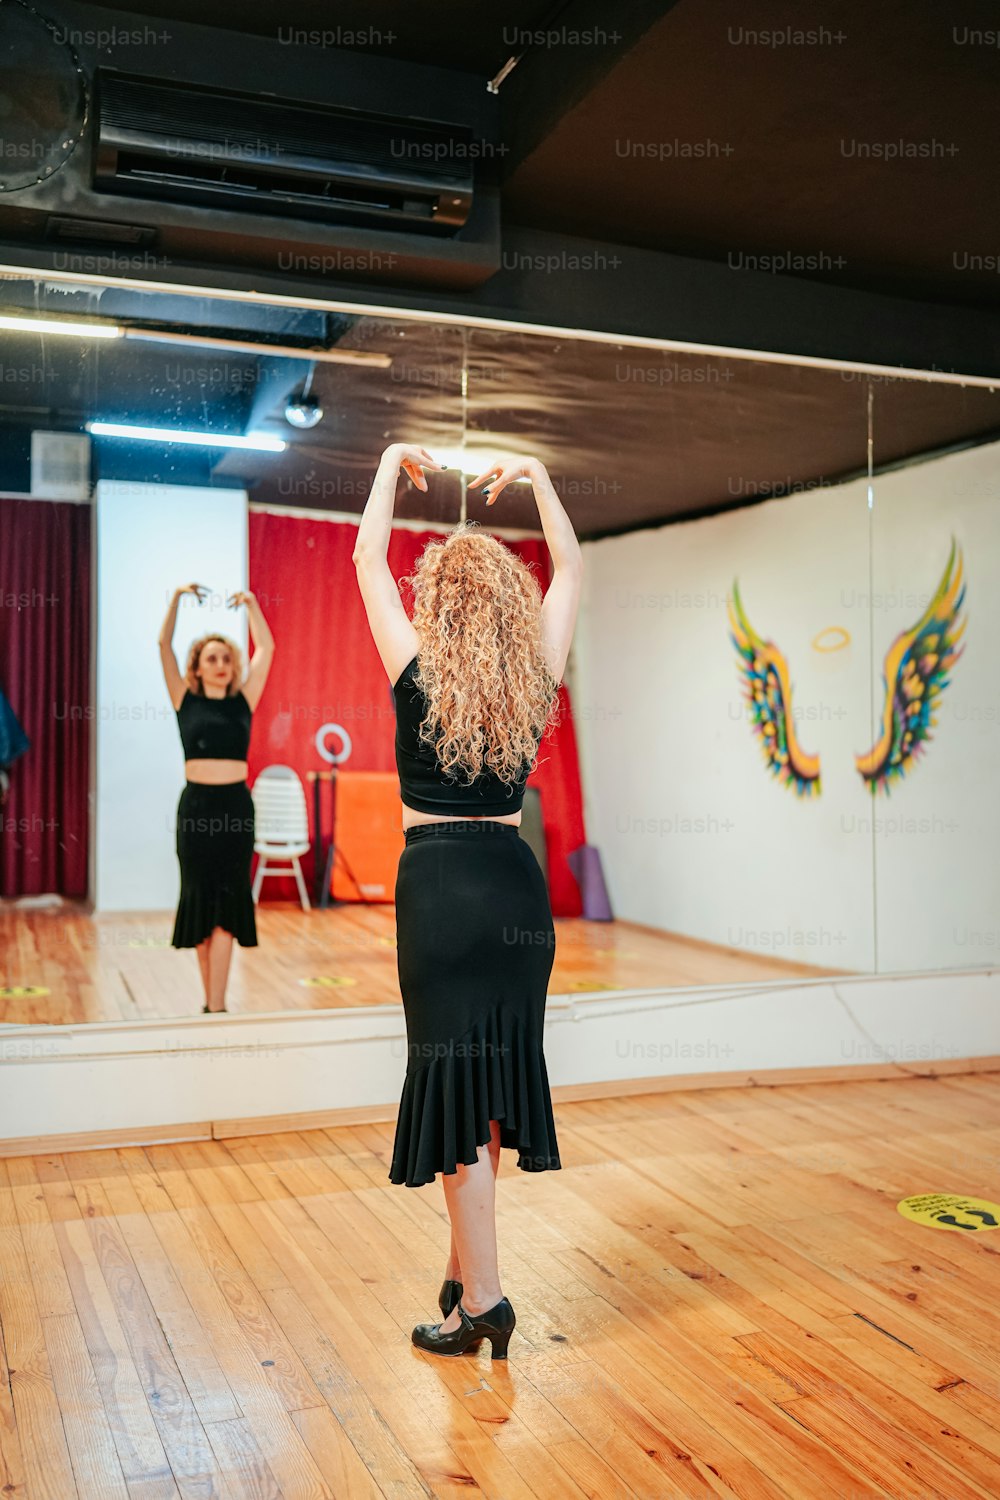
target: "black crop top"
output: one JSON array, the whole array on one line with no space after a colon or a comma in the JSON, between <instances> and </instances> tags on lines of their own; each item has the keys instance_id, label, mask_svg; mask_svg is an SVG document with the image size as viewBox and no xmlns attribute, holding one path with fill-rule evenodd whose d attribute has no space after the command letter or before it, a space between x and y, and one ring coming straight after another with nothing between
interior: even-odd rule
<instances>
[{"instance_id":1,"label":"black crop top","mask_svg":"<svg viewBox=\"0 0 1000 1500\"><path fill-rule=\"evenodd\" d=\"M188 688L176 712L185 759L227 759L242 761L247 759L251 729L252 711L242 690L221 700L192 693Z\"/></svg>"},{"instance_id":2,"label":"black crop top","mask_svg":"<svg viewBox=\"0 0 1000 1500\"><path fill-rule=\"evenodd\" d=\"M419 739L419 730L427 710L426 698L412 677L418 660L416 655L403 671L393 688L396 711L395 753L402 803L411 809L439 815L495 817L518 812L522 808L527 772L517 783L506 783L490 771L482 772L471 784L467 784L467 772L459 766L444 773L432 748Z\"/></svg>"}]
</instances>

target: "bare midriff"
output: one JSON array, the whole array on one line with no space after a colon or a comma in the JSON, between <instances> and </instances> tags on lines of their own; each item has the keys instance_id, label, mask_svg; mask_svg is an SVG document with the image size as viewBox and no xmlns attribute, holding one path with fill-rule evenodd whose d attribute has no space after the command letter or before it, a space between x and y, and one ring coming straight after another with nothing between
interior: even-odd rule
<instances>
[{"instance_id":1,"label":"bare midriff","mask_svg":"<svg viewBox=\"0 0 1000 1500\"><path fill-rule=\"evenodd\" d=\"M408 828L417 824L463 821L486 821L507 823L517 826L521 823L522 813L483 817L478 815L471 816L458 814L451 817L432 815L410 808L406 804L402 804L403 826L404 831Z\"/></svg>"},{"instance_id":2,"label":"bare midriff","mask_svg":"<svg viewBox=\"0 0 1000 1500\"><path fill-rule=\"evenodd\" d=\"M203 784L216 785L225 785L248 780L248 762L226 759L195 759L185 760L185 774L187 781Z\"/></svg>"}]
</instances>

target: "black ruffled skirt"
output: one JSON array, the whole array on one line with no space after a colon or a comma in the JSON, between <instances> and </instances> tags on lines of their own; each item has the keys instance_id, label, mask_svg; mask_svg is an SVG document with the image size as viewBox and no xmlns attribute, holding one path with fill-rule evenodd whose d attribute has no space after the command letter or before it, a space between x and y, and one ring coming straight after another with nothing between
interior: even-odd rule
<instances>
[{"instance_id":1,"label":"black ruffled skirt","mask_svg":"<svg viewBox=\"0 0 1000 1500\"><path fill-rule=\"evenodd\" d=\"M545 878L533 852L513 824L463 819L445 823L421 824L406 830L395 886L398 974L406 1022L407 1062L389 1174L390 1182L418 1187L477 1160L477 1148L490 1140L490 1120L499 1121L501 1147L517 1151L517 1167L530 1172L561 1168L543 1048L543 1030L547 987L555 955L555 933Z\"/></svg>"},{"instance_id":2,"label":"black ruffled skirt","mask_svg":"<svg viewBox=\"0 0 1000 1500\"><path fill-rule=\"evenodd\" d=\"M197 946L219 927L232 934L243 947L258 946L250 876L254 844L254 806L247 781L219 785L186 782L179 801L177 814L176 845L181 877L181 889L171 945L180 949Z\"/></svg>"}]
</instances>

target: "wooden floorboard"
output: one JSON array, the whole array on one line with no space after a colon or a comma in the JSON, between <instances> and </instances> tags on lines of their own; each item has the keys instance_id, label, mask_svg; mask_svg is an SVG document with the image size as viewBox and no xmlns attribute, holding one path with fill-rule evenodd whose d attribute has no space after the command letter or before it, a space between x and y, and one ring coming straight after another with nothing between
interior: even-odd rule
<instances>
[{"instance_id":1,"label":"wooden floorboard","mask_svg":"<svg viewBox=\"0 0 1000 1500\"><path fill-rule=\"evenodd\" d=\"M161 1020L200 1014L204 999L195 953L169 947L174 914L163 912L88 915L77 902L39 911L0 901L0 989L46 989L46 994L0 995L0 1023L10 1025L68 1025L125 1020ZM352 1008L400 1003L395 945L395 908L391 903L347 904L308 913L289 903L266 903L257 910L258 948L234 948L226 1005L235 1015ZM628 922L559 918L550 995L704 985L779 982L845 972L783 960L772 956L742 952Z\"/></svg>"},{"instance_id":2,"label":"wooden floorboard","mask_svg":"<svg viewBox=\"0 0 1000 1500\"><path fill-rule=\"evenodd\" d=\"M415 1322L434 1318L449 1232L440 1182L415 1192L387 1182L394 1127L383 1124L0 1160L0 1495L18 1500L203 1500L332 1500L481 1495L500 1500L689 1496L983 1500L1000 1492L1000 1231L971 1234L917 1225L896 1211L899 1199L933 1189L1000 1201L1000 1073L633 1095L556 1106L563 1171L519 1174L505 1152L498 1189L502 1282L519 1315L508 1362L492 1364L487 1349L451 1362L415 1350L408 1337Z\"/></svg>"}]
</instances>

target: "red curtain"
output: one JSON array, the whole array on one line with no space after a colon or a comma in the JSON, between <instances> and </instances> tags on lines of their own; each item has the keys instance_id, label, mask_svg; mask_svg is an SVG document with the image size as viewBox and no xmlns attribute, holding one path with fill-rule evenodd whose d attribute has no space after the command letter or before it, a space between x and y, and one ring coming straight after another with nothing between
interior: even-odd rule
<instances>
[{"instance_id":1,"label":"red curtain","mask_svg":"<svg viewBox=\"0 0 1000 1500\"><path fill-rule=\"evenodd\" d=\"M88 880L90 697L90 562L91 510L86 504L0 498L0 685L31 744L10 768L10 794L0 810L0 895L6 898L53 893L75 898L86 897Z\"/></svg>"},{"instance_id":2,"label":"red curtain","mask_svg":"<svg viewBox=\"0 0 1000 1500\"><path fill-rule=\"evenodd\" d=\"M255 717L249 768L251 782L262 767L277 761L294 767L306 786L312 824L312 798L305 772L330 769L316 748L316 734L325 724L340 724L352 738L352 752L348 764L353 770L394 771L395 712L390 685L373 642L351 559L358 528L350 523L250 512L249 582L276 637L277 651L268 686ZM585 840L577 748L568 695L563 688L560 726L549 730L541 745L539 764L529 783L539 788L545 825L552 910L556 916L578 916L582 910L579 890L565 857ZM387 559L396 579L411 573L426 542L441 533L394 529ZM544 592L548 585L547 550L541 540L528 539L507 544L533 568ZM294 885L278 880L269 882L264 893L294 898ZM302 862L310 880L311 859ZM339 749L339 737L327 742Z\"/></svg>"}]
</instances>

